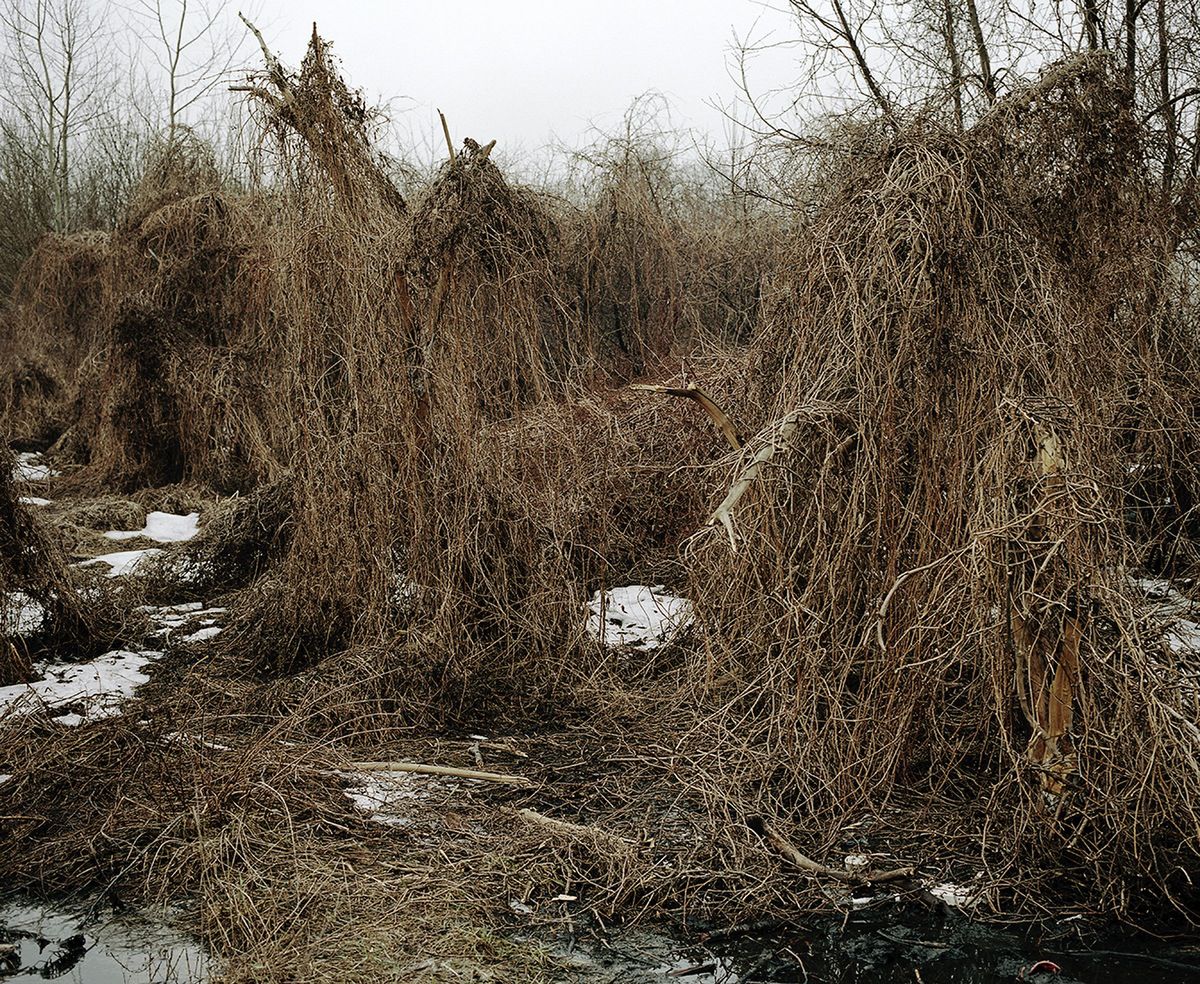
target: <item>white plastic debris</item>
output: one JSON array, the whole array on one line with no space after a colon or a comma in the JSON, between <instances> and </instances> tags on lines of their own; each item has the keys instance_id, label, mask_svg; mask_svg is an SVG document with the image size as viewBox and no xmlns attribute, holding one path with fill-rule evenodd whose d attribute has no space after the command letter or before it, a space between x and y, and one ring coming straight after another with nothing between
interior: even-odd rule
<instances>
[{"instance_id":1,"label":"white plastic debris","mask_svg":"<svg viewBox=\"0 0 1200 984\"><path fill-rule=\"evenodd\" d=\"M164 543L184 542L193 538L199 530L199 513L194 512L183 515L160 512L150 512L147 516L145 525L141 530L129 531L110 531L103 533L106 538L114 540L125 540L143 537Z\"/></svg>"},{"instance_id":2,"label":"white plastic debris","mask_svg":"<svg viewBox=\"0 0 1200 984\"><path fill-rule=\"evenodd\" d=\"M957 908L969 906L975 902L979 891L975 888L947 882L935 884L929 887L929 892L936 898L949 906Z\"/></svg>"},{"instance_id":3,"label":"white plastic debris","mask_svg":"<svg viewBox=\"0 0 1200 984\"><path fill-rule=\"evenodd\" d=\"M632 585L595 593L589 603L587 630L590 637L609 647L626 645L638 648L651 649L664 645L690 623L692 615L691 601L668 594L663 585L651 586Z\"/></svg>"}]
</instances>

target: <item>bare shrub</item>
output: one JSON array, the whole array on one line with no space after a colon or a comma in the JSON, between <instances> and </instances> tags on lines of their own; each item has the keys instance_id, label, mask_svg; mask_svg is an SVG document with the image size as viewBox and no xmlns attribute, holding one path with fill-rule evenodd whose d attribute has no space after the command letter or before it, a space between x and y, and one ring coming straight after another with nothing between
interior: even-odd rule
<instances>
[{"instance_id":1,"label":"bare shrub","mask_svg":"<svg viewBox=\"0 0 1200 984\"><path fill-rule=\"evenodd\" d=\"M1146 557L1143 530L1126 522L1132 460L1168 471L1195 492L1200 475L1178 459L1176 436L1187 431L1195 391L1183 366L1195 364L1194 341L1164 329L1166 234L1138 155L1138 133L1103 57L1071 61L999 107L965 136L916 127L867 149L797 240L769 291L770 309L747 362L763 415L727 497L690 553L705 641L695 678L717 710L703 738L730 751L715 760L708 789L718 815L764 814L820 832L826 845L853 820L884 815L899 837L953 821L974 834L977 859L1017 894L1051 891L1041 874L1072 870L1075 890L1119 911L1143 888L1182 900L1198 858L1178 853L1195 821L1191 792L1198 778L1186 723L1196 713L1174 666L1140 621L1125 578Z\"/></svg>"}]
</instances>

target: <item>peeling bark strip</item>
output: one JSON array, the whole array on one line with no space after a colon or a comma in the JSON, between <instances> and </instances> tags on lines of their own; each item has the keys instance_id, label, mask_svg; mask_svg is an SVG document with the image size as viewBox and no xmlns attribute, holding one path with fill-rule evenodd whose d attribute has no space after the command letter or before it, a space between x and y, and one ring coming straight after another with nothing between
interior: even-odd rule
<instances>
[{"instance_id":1,"label":"peeling bark strip","mask_svg":"<svg viewBox=\"0 0 1200 984\"><path fill-rule=\"evenodd\" d=\"M710 416L726 440L735 451L741 449L742 443L735 426L730 417L697 385L690 383L681 387L646 384L631 384L629 389L657 393L690 399L698 403Z\"/></svg>"},{"instance_id":2,"label":"peeling bark strip","mask_svg":"<svg viewBox=\"0 0 1200 984\"><path fill-rule=\"evenodd\" d=\"M797 428L804 422L813 422L841 414L834 404L812 404L793 411L774 421L758 433L752 442L763 444L742 468L723 500L703 527L692 537L697 537L710 530L722 525L727 532L732 552L737 552L737 537L733 525L734 510L742 498L757 480L765 467L782 451L790 447ZM833 457L853 439L853 433L831 451L829 457Z\"/></svg>"},{"instance_id":3,"label":"peeling bark strip","mask_svg":"<svg viewBox=\"0 0 1200 984\"><path fill-rule=\"evenodd\" d=\"M1079 677L1079 651L1084 629L1083 616L1074 610L1069 593L1072 583L1069 558L1063 548L1067 531L1056 527L1050 518L1056 501L1064 498L1066 460L1060 439L1052 425L1038 418L1033 421L1034 461L1040 479L1039 492L1023 542L1017 546L1025 555L1019 568L1009 567L1010 584L1019 577L1020 592L1010 591L1009 626L1015 665L1015 689L1021 710L1032 733L1025 757L1037 768L1046 804L1055 807L1066 791L1071 776L1077 769L1078 761L1071 732L1075 696Z\"/></svg>"}]
</instances>

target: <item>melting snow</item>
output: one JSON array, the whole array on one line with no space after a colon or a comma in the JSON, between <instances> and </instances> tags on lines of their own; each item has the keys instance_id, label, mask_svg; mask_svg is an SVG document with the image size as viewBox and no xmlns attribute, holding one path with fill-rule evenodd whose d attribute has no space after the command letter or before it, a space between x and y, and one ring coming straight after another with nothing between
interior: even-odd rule
<instances>
[{"instance_id":1,"label":"melting snow","mask_svg":"<svg viewBox=\"0 0 1200 984\"><path fill-rule=\"evenodd\" d=\"M147 516L144 528L136 531L110 531L103 533L106 538L114 540L124 540L143 537L164 543L184 542L194 537L198 531L199 513L195 512L184 515L179 515L162 512L150 512Z\"/></svg>"},{"instance_id":2,"label":"melting snow","mask_svg":"<svg viewBox=\"0 0 1200 984\"><path fill-rule=\"evenodd\" d=\"M14 591L0 599L0 635L23 637L33 634L45 623L46 613L44 605L20 591Z\"/></svg>"},{"instance_id":3,"label":"melting snow","mask_svg":"<svg viewBox=\"0 0 1200 984\"><path fill-rule=\"evenodd\" d=\"M155 627L153 635L160 637L170 637L173 632L187 628L192 629L191 634L184 637L184 641L191 642L203 641L216 635L222 630L215 625L217 617L227 612L227 608L221 607L205 608L202 602L191 602L169 606L142 606L139 611L147 614Z\"/></svg>"},{"instance_id":4,"label":"melting snow","mask_svg":"<svg viewBox=\"0 0 1200 984\"><path fill-rule=\"evenodd\" d=\"M1176 655L1200 655L1200 623L1181 619L1173 624L1164 634L1163 639L1169 651Z\"/></svg>"},{"instance_id":5,"label":"melting snow","mask_svg":"<svg viewBox=\"0 0 1200 984\"><path fill-rule=\"evenodd\" d=\"M44 679L30 683L0 688L0 712L26 713L41 705L51 709L79 704L83 704L83 712L57 715L56 720L62 724L73 725L117 714L122 703L133 695L137 688L150 679L142 669L161 653L150 651L141 653L120 650L107 653L88 663L72 664L49 664L39 668Z\"/></svg>"},{"instance_id":6,"label":"melting snow","mask_svg":"<svg viewBox=\"0 0 1200 984\"><path fill-rule=\"evenodd\" d=\"M16 464L13 471L13 477L15 481L39 481L61 474L41 461L41 455L37 453L26 452L16 454Z\"/></svg>"},{"instance_id":7,"label":"melting snow","mask_svg":"<svg viewBox=\"0 0 1200 984\"><path fill-rule=\"evenodd\" d=\"M664 585L650 587L634 585L610 589L607 593L598 591L590 600L587 627L588 635L609 647L627 645L647 649L653 649L668 642L691 621L692 606L690 601L666 593Z\"/></svg>"},{"instance_id":8,"label":"melting snow","mask_svg":"<svg viewBox=\"0 0 1200 984\"><path fill-rule=\"evenodd\" d=\"M375 771L368 773L357 772L345 774L355 783L344 790L345 794L361 812L368 813L371 820L388 825L403 826L411 824L412 820L404 809L403 803L426 799L440 788L450 788L454 783L443 778L414 773L387 771Z\"/></svg>"},{"instance_id":9,"label":"melting snow","mask_svg":"<svg viewBox=\"0 0 1200 984\"><path fill-rule=\"evenodd\" d=\"M21 496L19 500L21 504L33 506L47 506L52 504L52 500L46 498L35 496Z\"/></svg>"},{"instance_id":10,"label":"melting snow","mask_svg":"<svg viewBox=\"0 0 1200 984\"><path fill-rule=\"evenodd\" d=\"M1145 577L1130 577L1126 580L1129 586L1153 603L1155 612L1162 615L1185 614L1197 608L1197 603L1181 593L1170 580Z\"/></svg>"},{"instance_id":11,"label":"melting snow","mask_svg":"<svg viewBox=\"0 0 1200 984\"><path fill-rule=\"evenodd\" d=\"M100 563L106 563L110 568L106 576L111 578L131 574L146 557L162 554L163 550L156 548L147 548L142 550L124 551L101 555L80 563L80 567L94 566Z\"/></svg>"}]
</instances>

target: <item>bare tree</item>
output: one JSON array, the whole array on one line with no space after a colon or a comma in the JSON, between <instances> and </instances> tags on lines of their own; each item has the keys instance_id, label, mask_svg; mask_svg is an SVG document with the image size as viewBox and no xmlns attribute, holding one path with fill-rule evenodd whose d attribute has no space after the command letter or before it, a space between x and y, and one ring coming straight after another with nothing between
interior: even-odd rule
<instances>
[{"instance_id":1,"label":"bare tree","mask_svg":"<svg viewBox=\"0 0 1200 984\"><path fill-rule=\"evenodd\" d=\"M141 43L157 70L147 67L151 75L157 74L166 95L166 124L170 134L183 124L208 95L228 81L241 58L247 35L233 19L231 5L224 0L136 0L130 8Z\"/></svg>"},{"instance_id":2,"label":"bare tree","mask_svg":"<svg viewBox=\"0 0 1200 984\"><path fill-rule=\"evenodd\" d=\"M104 60L103 43L105 36L102 19L84 0L4 0L0 5L0 28L5 36L4 86L0 87L0 101L6 138L15 145L23 144L29 148L30 167L43 174L50 201L50 224L64 230L70 223L70 185L72 158L76 143L104 116L105 77L111 70Z\"/></svg>"}]
</instances>

